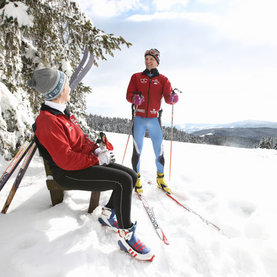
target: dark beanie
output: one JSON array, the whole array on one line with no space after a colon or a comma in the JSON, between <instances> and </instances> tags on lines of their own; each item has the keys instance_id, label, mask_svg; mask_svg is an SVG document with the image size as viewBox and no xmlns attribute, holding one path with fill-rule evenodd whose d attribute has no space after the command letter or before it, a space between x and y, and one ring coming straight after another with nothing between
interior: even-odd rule
<instances>
[{"instance_id":1,"label":"dark beanie","mask_svg":"<svg viewBox=\"0 0 277 277\"><path fill-rule=\"evenodd\" d=\"M44 69L35 70L32 77L28 82L28 85L33 88L37 91L43 94L45 100L53 100L57 98L61 93L64 89L66 81L66 75L62 72L58 70L50 68L42 68Z\"/></svg>"},{"instance_id":2,"label":"dark beanie","mask_svg":"<svg viewBox=\"0 0 277 277\"><path fill-rule=\"evenodd\" d=\"M146 57L148 55L152 56L152 58L153 56L159 65L160 59L160 53L157 49L153 48L149 50L146 50L145 54L144 56Z\"/></svg>"}]
</instances>

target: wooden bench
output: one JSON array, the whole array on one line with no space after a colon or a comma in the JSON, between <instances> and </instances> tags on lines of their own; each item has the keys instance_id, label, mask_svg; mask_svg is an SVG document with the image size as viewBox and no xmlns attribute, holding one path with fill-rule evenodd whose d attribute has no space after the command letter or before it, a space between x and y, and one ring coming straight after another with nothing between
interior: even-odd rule
<instances>
[{"instance_id":1,"label":"wooden bench","mask_svg":"<svg viewBox=\"0 0 277 277\"><path fill-rule=\"evenodd\" d=\"M52 203L53 207L55 205L63 202L65 188L64 190L53 178L52 173L46 161L44 159L44 165L47 178L46 177L46 182L48 190L49 190ZM99 204L100 192L91 192L90 202L89 204L88 213L92 213L94 210Z\"/></svg>"}]
</instances>

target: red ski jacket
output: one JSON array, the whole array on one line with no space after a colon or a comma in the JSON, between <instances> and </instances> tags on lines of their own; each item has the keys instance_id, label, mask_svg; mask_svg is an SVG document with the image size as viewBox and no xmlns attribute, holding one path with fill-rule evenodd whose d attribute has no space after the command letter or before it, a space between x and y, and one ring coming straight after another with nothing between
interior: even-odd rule
<instances>
[{"instance_id":1,"label":"red ski jacket","mask_svg":"<svg viewBox=\"0 0 277 277\"><path fill-rule=\"evenodd\" d=\"M170 95L172 91L171 83L169 82L168 78L163 75L159 73L157 69L152 69L151 72L153 75L151 78L147 75L150 71L146 69L144 72L138 73L133 74L130 81L127 91L126 99L132 104L132 99L135 93L139 93L143 96L145 101L139 106L137 110L136 115L137 116L152 118L158 117L158 112L160 109L162 97L164 97L166 103L171 104L169 100L170 100Z\"/></svg>"},{"instance_id":2,"label":"red ski jacket","mask_svg":"<svg viewBox=\"0 0 277 277\"><path fill-rule=\"evenodd\" d=\"M98 157L94 154L94 150L99 147L94 142L90 141L82 131L75 118L72 114L70 117L62 113L43 104L39 116L37 117L35 134L39 142L47 151L50 155L54 163L60 168L64 170L79 170L87 168L94 165L98 165L99 163Z\"/></svg>"}]
</instances>

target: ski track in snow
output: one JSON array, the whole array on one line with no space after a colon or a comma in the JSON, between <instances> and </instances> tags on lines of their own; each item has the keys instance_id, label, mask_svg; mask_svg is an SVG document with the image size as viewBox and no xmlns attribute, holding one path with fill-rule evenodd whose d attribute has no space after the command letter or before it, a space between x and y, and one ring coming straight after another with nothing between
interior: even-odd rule
<instances>
[{"instance_id":1,"label":"ski track in snow","mask_svg":"<svg viewBox=\"0 0 277 277\"><path fill-rule=\"evenodd\" d=\"M153 150L150 140L146 138L141 159L141 174L145 197L154 211L157 220L169 241L170 245L165 245L157 235L138 197L133 194L132 221L138 221L137 235L152 249L156 256L152 263L138 261L118 249L117 234L100 225L97 219L102 208L97 207L93 214L87 214L90 192L68 191L62 204L51 206L49 193L45 184L45 175L40 156L36 154L20 186L6 215L0 214L0 276L15 277L33 276L31 277L141 276L228 277L277 277L277 225L275 220L277 209L275 189L276 180L277 152L273 150L247 149L173 142L172 175L170 186L178 200L191 208L203 217L219 226L223 232L217 231L204 223L195 215L187 211L175 203L156 187L155 180L156 173ZM109 133L108 138L114 144L117 161L120 163L128 136ZM4 204L14 179L14 175L0 193L0 205ZM164 141L166 162L165 175L167 180L169 159L169 141ZM130 166L132 148L130 140L124 165ZM104 205L108 200L110 192L101 193L100 204ZM6 168L7 164L1 157L0 162L1 173Z\"/></svg>"}]
</instances>

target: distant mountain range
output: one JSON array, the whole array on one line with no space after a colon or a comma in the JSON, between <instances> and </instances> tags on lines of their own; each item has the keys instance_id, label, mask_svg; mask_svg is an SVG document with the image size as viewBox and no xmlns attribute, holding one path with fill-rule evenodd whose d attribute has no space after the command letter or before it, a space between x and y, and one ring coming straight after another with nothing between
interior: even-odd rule
<instances>
[{"instance_id":1,"label":"distant mountain range","mask_svg":"<svg viewBox=\"0 0 277 277\"><path fill-rule=\"evenodd\" d=\"M187 133L193 133L197 131L203 130L214 129L225 128L223 129L229 128L227 129L234 128L276 128L277 130L277 122L262 121L250 120L244 120L246 121L241 121L223 124L204 124L206 123L200 124L187 123L183 124L175 125L176 128L184 131Z\"/></svg>"},{"instance_id":2,"label":"distant mountain range","mask_svg":"<svg viewBox=\"0 0 277 277\"><path fill-rule=\"evenodd\" d=\"M240 128L215 128L202 130L193 132L192 134L198 136L214 136L229 137L233 137L248 138L255 139L257 142L263 138L261 137L277 137L277 128L268 128L264 127L256 128L244 128L238 127Z\"/></svg>"}]
</instances>

